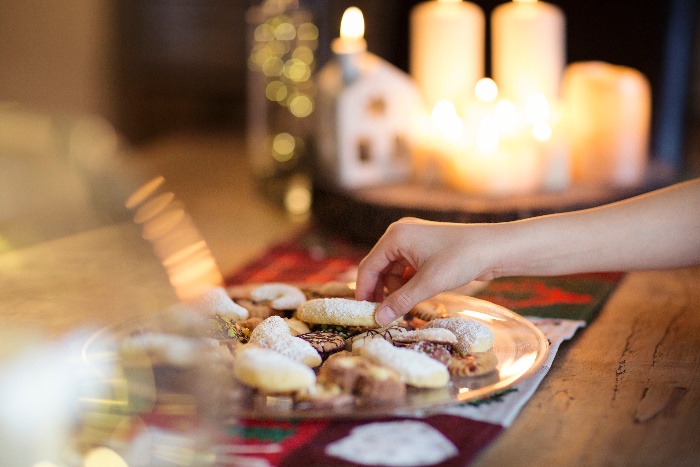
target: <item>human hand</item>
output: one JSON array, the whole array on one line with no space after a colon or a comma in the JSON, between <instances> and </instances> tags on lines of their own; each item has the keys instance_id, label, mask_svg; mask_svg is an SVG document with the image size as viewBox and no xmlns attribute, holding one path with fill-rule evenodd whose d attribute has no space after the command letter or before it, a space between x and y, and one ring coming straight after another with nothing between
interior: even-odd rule
<instances>
[{"instance_id":1,"label":"human hand","mask_svg":"<svg viewBox=\"0 0 700 467\"><path fill-rule=\"evenodd\" d=\"M356 299L381 302L376 318L379 324L387 324L411 310L416 304L439 293L463 285L476 278L487 279L490 273L481 263L487 264L488 255L481 254L488 243L487 224L463 224L434 222L413 218L404 218L392 224L359 266L356 291Z\"/></svg>"}]
</instances>

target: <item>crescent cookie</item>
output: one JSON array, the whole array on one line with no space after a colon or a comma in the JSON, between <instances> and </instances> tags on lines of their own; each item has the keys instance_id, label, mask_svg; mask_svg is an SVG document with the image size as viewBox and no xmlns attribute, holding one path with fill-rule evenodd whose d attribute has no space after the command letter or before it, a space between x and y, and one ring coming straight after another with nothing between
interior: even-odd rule
<instances>
[{"instance_id":1,"label":"crescent cookie","mask_svg":"<svg viewBox=\"0 0 700 467\"><path fill-rule=\"evenodd\" d=\"M240 320L244 320L249 317L249 313L247 309L234 302L229 296L226 290L221 287L213 287L199 297L191 301L189 305L193 308L205 314L219 314L225 317L228 317L236 321Z\"/></svg>"},{"instance_id":2,"label":"crescent cookie","mask_svg":"<svg viewBox=\"0 0 700 467\"><path fill-rule=\"evenodd\" d=\"M454 317L434 320L427 323L423 329L430 328L442 328L450 330L456 336L457 341L454 345L453 349L463 355L476 352L484 352L490 349L494 342L494 336L490 329L482 323L464 318Z\"/></svg>"},{"instance_id":3,"label":"crescent cookie","mask_svg":"<svg viewBox=\"0 0 700 467\"><path fill-rule=\"evenodd\" d=\"M309 367L273 350L249 344L236 352L233 371L236 378L243 383L253 387L265 393L287 393L308 388L314 385L316 380L314 371Z\"/></svg>"},{"instance_id":4,"label":"crescent cookie","mask_svg":"<svg viewBox=\"0 0 700 467\"><path fill-rule=\"evenodd\" d=\"M314 347L310 344L302 339L291 335L291 332L284 319L278 316L271 316L263 321L255 327L250 336L250 342L275 351L286 356L295 361L300 362L312 368L320 365L322 361L321 357Z\"/></svg>"},{"instance_id":5,"label":"crescent cookie","mask_svg":"<svg viewBox=\"0 0 700 467\"><path fill-rule=\"evenodd\" d=\"M390 369L396 372L406 384L416 387L425 388L436 388L446 386L451 378L446 366L424 354L411 349L395 347L390 343L382 339L374 339L365 343L361 350L361 356L373 363Z\"/></svg>"},{"instance_id":6,"label":"crescent cookie","mask_svg":"<svg viewBox=\"0 0 700 467\"><path fill-rule=\"evenodd\" d=\"M298 288L288 284L280 283L267 283L254 288L250 293L250 298L255 301L270 301L272 309L279 310L293 310L306 301L306 295Z\"/></svg>"},{"instance_id":7,"label":"crescent cookie","mask_svg":"<svg viewBox=\"0 0 700 467\"><path fill-rule=\"evenodd\" d=\"M307 323L318 324L330 324L348 326L354 326L377 327L379 326L375 319L375 313L379 304L367 301L360 301L343 298L320 298L307 301L297 309L295 317Z\"/></svg>"}]
</instances>

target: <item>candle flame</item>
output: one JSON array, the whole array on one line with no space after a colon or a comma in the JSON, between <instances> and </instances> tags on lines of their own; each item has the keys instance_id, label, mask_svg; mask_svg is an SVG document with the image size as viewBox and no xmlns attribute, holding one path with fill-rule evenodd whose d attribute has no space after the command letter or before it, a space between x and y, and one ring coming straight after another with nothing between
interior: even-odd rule
<instances>
[{"instance_id":1,"label":"candle flame","mask_svg":"<svg viewBox=\"0 0 700 467\"><path fill-rule=\"evenodd\" d=\"M440 99L434 106L431 116L431 121L433 125L440 133L445 138L453 141L459 139L463 132L463 124L462 120L457 113L454 104L448 100L444 99Z\"/></svg>"},{"instance_id":2,"label":"candle flame","mask_svg":"<svg viewBox=\"0 0 700 467\"><path fill-rule=\"evenodd\" d=\"M493 102L498 96L498 87L494 80L490 78L482 78L477 81L474 89L475 95L477 99L481 102Z\"/></svg>"},{"instance_id":3,"label":"candle flame","mask_svg":"<svg viewBox=\"0 0 700 467\"><path fill-rule=\"evenodd\" d=\"M340 33L340 37L350 39L361 39L364 35L365 27L363 15L360 9L356 7L350 7L345 10L341 20Z\"/></svg>"}]
</instances>

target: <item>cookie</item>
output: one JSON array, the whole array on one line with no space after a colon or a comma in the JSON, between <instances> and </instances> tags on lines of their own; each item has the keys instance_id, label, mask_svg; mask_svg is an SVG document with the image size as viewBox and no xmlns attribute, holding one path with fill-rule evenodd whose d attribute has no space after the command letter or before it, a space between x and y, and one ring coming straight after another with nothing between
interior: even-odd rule
<instances>
[{"instance_id":1,"label":"cookie","mask_svg":"<svg viewBox=\"0 0 700 467\"><path fill-rule=\"evenodd\" d=\"M406 385L400 376L391 369L374 364L359 356L347 356L349 357L331 358L324 363L319 371L318 380L326 384L336 385L344 392L356 394L361 405L378 405L397 404L403 401L406 395Z\"/></svg>"},{"instance_id":2,"label":"cookie","mask_svg":"<svg viewBox=\"0 0 700 467\"><path fill-rule=\"evenodd\" d=\"M324 331L318 331L301 334L297 337L306 341L314 347L321 357L324 360L334 353L345 349L345 339L340 335L335 333Z\"/></svg>"},{"instance_id":3,"label":"cookie","mask_svg":"<svg viewBox=\"0 0 700 467\"><path fill-rule=\"evenodd\" d=\"M321 367L318 374L318 380L325 383L331 383L337 385L343 392L354 392L360 376L369 363L365 360L358 356L351 356L335 358L332 355Z\"/></svg>"},{"instance_id":4,"label":"cookie","mask_svg":"<svg viewBox=\"0 0 700 467\"><path fill-rule=\"evenodd\" d=\"M423 329L438 327L450 330L456 336L457 340L453 347L453 350L463 355L469 353L484 352L490 349L494 342L494 336L489 327L477 321L456 317L438 319L428 322Z\"/></svg>"},{"instance_id":5,"label":"cookie","mask_svg":"<svg viewBox=\"0 0 700 467\"><path fill-rule=\"evenodd\" d=\"M382 339L373 339L364 344L360 352L362 357L367 359L372 363L389 368L397 373L406 384L416 387L427 388L443 387L448 384L450 376L445 366L424 354L411 349L395 347L390 343Z\"/></svg>"},{"instance_id":6,"label":"cookie","mask_svg":"<svg viewBox=\"0 0 700 467\"><path fill-rule=\"evenodd\" d=\"M447 344L452 345L457 342L457 338L450 330L442 328L425 328L417 330L406 331L394 337L394 343L406 344L411 343L415 343L421 341L425 341L440 344Z\"/></svg>"},{"instance_id":7,"label":"cookie","mask_svg":"<svg viewBox=\"0 0 700 467\"><path fill-rule=\"evenodd\" d=\"M420 303L413 308L409 313L413 317L415 317L427 322L437 319L450 317L444 304L428 300Z\"/></svg>"},{"instance_id":8,"label":"cookie","mask_svg":"<svg viewBox=\"0 0 700 467\"><path fill-rule=\"evenodd\" d=\"M349 286L348 283L339 281L332 281L321 284L311 285L302 289L309 300L319 298L343 298L354 299L355 293L354 289Z\"/></svg>"},{"instance_id":9,"label":"cookie","mask_svg":"<svg viewBox=\"0 0 700 467\"><path fill-rule=\"evenodd\" d=\"M252 332L250 336L250 342L258 345L278 352L290 358L295 361L303 363L308 366L313 368L321 364L322 360L320 355L309 343L302 339L291 335L290 330L283 318L276 316L271 316L259 324Z\"/></svg>"},{"instance_id":10,"label":"cookie","mask_svg":"<svg viewBox=\"0 0 700 467\"><path fill-rule=\"evenodd\" d=\"M329 324L347 326L357 326L380 327L375 319L375 313L379 304L374 302L364 301L360 301L344 298L320 298L307 301L298 308L295 316L303 322L317 324Z\"/></svg>"},{"instance_id":11,"label":"cookie","mask_svg":"<svg viewBox=\"0 0 700 467\"><path fill-rule=\"evenodd\" d=\"M336 409L354 405L356 401L355 397L352 393L343 391L339 386L332 383L322 383L318 382L309 388L304 388L295 395L296 408L301 410L318 409Z\"/></svg>"},{"instance_id":12,"label":"cookie","mask_svg":"<svg viewBox=\"0 0 700 467\"><path fill-rule=\"evenodd\" d=\"M294 310L307 300L305 294L298 288L288 284L280 283L268 283L256 287L250 291L250 298L257 302L269 301L272 308L276 310Z\"/></svg>"},{"instance_id":13,"label":"cookie","mask_svg":"<svg viewBox=\"0 0 700 467\"><path fill-rule=\"evenodd\" d=\"M368 341L374 339L383 339L392 342L397 338L408 332L405 328L397 326L382 327L384 328L372 329L351 337L346 340L346 349L352 352L353 354L358 355L362 346Z\"/></svg>"},{"instance_id":14,"label":"cookie","mask_svg":"<svg viewBox=\"0 0 700 467\"><path fill-rule=\"evenodd\" d=\"M357 382L355 391L359 398L361 404L374 406L381 405L397 405L403 402L406 396L406 385L396 372L388 368L375 365L367 365L360 374Z\"/></svg>"},{"instance_id":15,"label":"cookie","mask_svg":"<svg viewBox=\"0 0 700 467\"><path fill-rule=\"evenodd\" d=\"M207 315L216 314L235 320L241 320L246 319L249 315L248 310L233 301L229 296L226 290L221 287L213 287L196 299L188 302L189 306L202 313Z\"/></svg>"},{"instance_id":16,"label":"cookie","mask_svg":"<svg viewBox=\"0 0 700 467\"><path fill-rule=\"evenodd\" d=\"M448 364L448 370L452 376L478 376L489 373L495 370L498 360L495 354L491 351L468 354L463 356L457 355L452 356Z\"/></svg>"},{"instance_id":17,"label":"cookie","mask_svg":"<svg viewBox=\"0 0 700 467\"><path fill-rule=\"evenodd\" d=\"M247 298L236 298L235 300L236 304L240 305L248 311L248 317L257 317L263 319L276 315L277 316L284 316L284 311L275 310L271 307L269 303L259 303L254 301Z\"/></svg>"},{"instance_id":18,"label":"cookie","mask_svg":"<svg viewBox=\"0 0 700 467\"><path fill-rule=\"evenodd\" d=\"M239 381L264 393L275 394L283 394L302 390L315 384L316 378L314 371L309 367L282 354L273 350L255 345L249 344L240 348L235 354L234 375Z\"/></svg>"},{"instance_id":19,"label":"cookie","mask_svg":"<svg viewBox=\"0 0 700 467\"><path fill-rule=\"evenodd\" d=\"M311 331L307 324L295 318L283 318L290 329L292 335L296 336L307 333Z\"/></svg>"},{"instance_id":20,"label":"cookie","mask_svg":"<svg viewBox=\"0 0 700 467\"><path fill-rule=\"evenodd\" d=\"M420 341L409 344L407 348L423 353L444 365L448 365L452 357L450 344L441 344L433 342L424 341Z\"/></svg>"}]
</instances>

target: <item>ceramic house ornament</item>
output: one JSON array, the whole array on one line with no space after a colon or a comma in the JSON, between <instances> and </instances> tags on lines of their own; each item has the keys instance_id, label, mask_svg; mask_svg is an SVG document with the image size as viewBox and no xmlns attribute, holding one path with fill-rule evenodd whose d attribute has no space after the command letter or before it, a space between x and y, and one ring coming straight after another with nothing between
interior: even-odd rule
<instances>
[{"instance_id":1,"label":"ceramic house ornament","mask_svg":"<svg viewBox=\"0 0 700 467\"><path fill-rule=\"evenodd\" d=\"M408 75L379 57L366 51L366 43L362 37L364 25L360 33L346 30L343 26L346 22L348 10L341 25L341 37L335 40L332 45L335 56L318 74L319 92L317 114L318 169L320 178L331 185L348 189L400 181L409 178L411 174L411 150L416 118L422 106L421 96L417 87Z\"/></svg>"}]
</instances>

